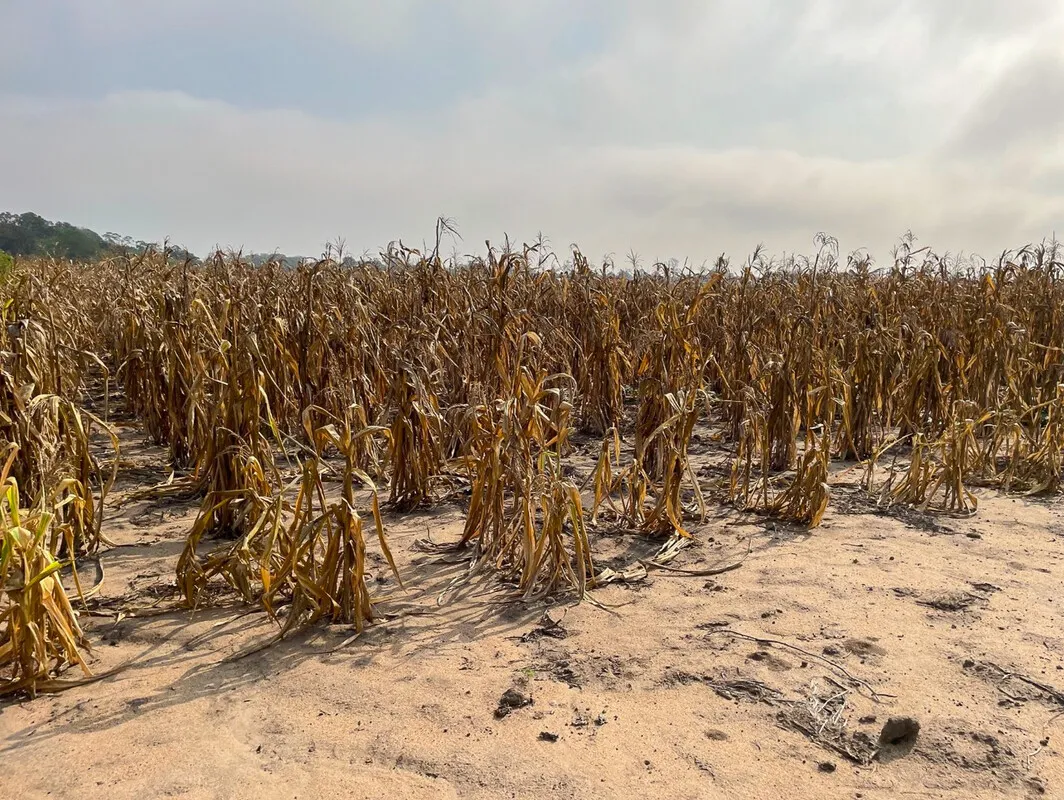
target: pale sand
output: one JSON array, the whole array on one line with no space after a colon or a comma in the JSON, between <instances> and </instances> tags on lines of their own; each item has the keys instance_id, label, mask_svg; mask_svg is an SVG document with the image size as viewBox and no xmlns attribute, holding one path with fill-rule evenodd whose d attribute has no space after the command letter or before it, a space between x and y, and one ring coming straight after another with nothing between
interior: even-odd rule
<instances>
[{"instance_id":1,"label":"pale sand","mask_svg":"<svg viewBox=\"0 0 1064 800\"><path fill-rule=\"evenodd\" d=\"M564 601L550 608L566 635L519 638L538 627L546 607L506 603L489 577L476 581L441 608L436 596L463 569L415 550L416 538L453 541L462 530L462 507L451 503L425 513L386 516L387 529L409 591L400 592L379 559L380 590L397 598L379 610L401 615L350 643L351 629L325 625L237 661L222 662L277 630L260 612L238 617L234 606L121 620L86 618L97 671L131 660L129 669L93 685L1 708L0 797L390 798L828 798L1064 796L1064 706L1048 695L982 666L987 661L1064 691L1061 502L1019 500L982 490L979 514L967 520L915 513L876 515L856 491L854 474L840 475L824 525L810 533L717 507L673 565L694 571L748 556L740 569L710 578L654 571L640 584L599 589L592 596L606 608ZM751 678L791 699L839 674L819 659L714 632L721 629L775 639L828 658L884 696L878 704L855 690L844 695L846 728L876 736L888 716L908 714L923 725L915 749L902 758L860 767L777 722L786 704L724 699L711 684ZM105 554L104 598L123 595L134 580L141 606L153 601L147 590L170 581L195 505L137 503L113 514L106 530L123 547ZM652 555L656 545L635 534L609 534L593 533L600 562L618 566ZM530 694L534 703L498 720L493 714L501 694L512 686ZM968 596L967 610L944 611L919 603ZM130 458L151 459L148 448L134 448ZM140 485L159 478L145 470Z\"/></svg>"}]
</instances>

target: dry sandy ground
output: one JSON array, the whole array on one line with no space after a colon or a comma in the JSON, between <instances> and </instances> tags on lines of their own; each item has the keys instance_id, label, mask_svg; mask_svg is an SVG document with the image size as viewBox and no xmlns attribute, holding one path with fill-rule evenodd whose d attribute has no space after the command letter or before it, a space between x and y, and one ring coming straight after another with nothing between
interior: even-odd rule
<instances>
[{"instance_id":1,"label":"dry sandy ground","mask_svg":"<svg viewBox=\"0 0 1064 800\"><path fill-rule=\"evenodd\" d=\"M385 519L409 590L404 593L379 569L386 621L353 642L349 628L323 627L235 660L276 630L263 616L229 605L197 611L161 611L194 505L130 504L114 514L107 530L120 546L107 553L103 599L127 617L86 617L97 671L130 662L126 670L95 684L0 709L0 797L392 798L767 798L1007 797L1064 796L1064 686L1061 512L1064 504L1017 500L984 491L978 516L960 519L909 512L878 514L840 477L826 522L812 534L724 510L694 528L698 540L671 564L695 572L744 558L741 568L711 577L652 569L644 581L598 589L595 603L526 606L509 602L490 579L475 580L440 608L436 598L464 567L418 551L416 540L452 541L462 529L460 504ZM852 762L831 747L864 751L890 716L914 716L923 727L911 752L903 743L865 766ZM594 537L600 563L619 567L650 556L657 545L637 535L600 528ZM494 713L504 692L514 687L533 701L500 719ZM150 451L140 447L142 485L158 479ZM143 610L162 596L154 615Z\"/></svg>"}]
</instances>

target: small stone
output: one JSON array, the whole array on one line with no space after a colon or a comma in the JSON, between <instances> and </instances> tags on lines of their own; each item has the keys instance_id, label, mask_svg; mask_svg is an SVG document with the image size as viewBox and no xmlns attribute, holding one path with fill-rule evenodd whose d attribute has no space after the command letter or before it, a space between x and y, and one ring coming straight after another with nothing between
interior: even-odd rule
<instances>
[{"instance_id":1,"label":"small stone","mask_svg":"<svg viewBox=\"0 0 1064 800\"><path fill-rule=\"evenodd\" d=\"M495 711L495 717L498 719L503 719L513 711L532 704L532 698L528 696L516 689L510 687L502 696Z\"/></svg>"},{"instance_id":2,"label":"small stone","mask_svg":"<svg viewBox=\"0 0 1064 800\"><path fill-rule=\"evenodd\" d=\"M538 740L553 743L558 741L560 735L550 732L544 731L539 733Z\"/></svg>"},{"instance_id":3,"label":"small stone","mask_svg":"<svg viewBox=\"0 0 1064 800\"><path fill-rule=\"evenodd\" d=\"M834 773L837 768L834 762L827 761L823 761L818 763L817 767L820 772L827 773Z\"/></svg>"}]
</instances>

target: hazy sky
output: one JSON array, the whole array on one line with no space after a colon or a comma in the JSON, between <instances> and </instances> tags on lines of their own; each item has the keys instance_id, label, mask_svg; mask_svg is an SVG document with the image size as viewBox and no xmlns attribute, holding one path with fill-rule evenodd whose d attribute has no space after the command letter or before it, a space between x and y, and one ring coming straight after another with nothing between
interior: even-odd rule
<instances>
[{"instance_id":1,"label":"hazy sky","mask_svg":"<svg viewBox=\"0 0 1064 800\"><path fill-rule=\"evenodd\" d=\"M910 227L926 245L989 255L1064 228L1064 2L1048 0L330 0L0 0L0 210L23 210L151 240L168 236L200 252L217 245L312 255L340 235L354 251L376 250L397 237L420 245L441 213L456 219L463 252L481 251L484 238L530 240L541 229L559 251L576 241L593 257L635 249L646 260L670 257L710 260L723 249L740 258L761 241L772 251L809 250L818 230L838 236L844 251L867 246L880 256Z\"/></svg>"}]
</instances>

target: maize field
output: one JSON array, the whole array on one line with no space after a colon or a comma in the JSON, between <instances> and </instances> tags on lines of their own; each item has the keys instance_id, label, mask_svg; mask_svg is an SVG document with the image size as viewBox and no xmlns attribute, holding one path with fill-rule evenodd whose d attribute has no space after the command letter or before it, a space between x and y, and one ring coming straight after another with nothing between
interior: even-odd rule
<instances>
[{"instance_id":1,"label":"maize field","mask_svg":"<svg viewBox=\"0 0 1064 800\"><path fill-rule=\"evenodd\" d=\"M144 439L166 450L170 476L144 493L195 499L199 510L174 569L175 592L190 612L225 595L260 609L278 624L278 635L326 621L362 629L378 619L381 600L367 576L368 551L379 552L404 586L389 545L386 514L417 514L440 503L460 504L466 522L461 537L435 549L469 564L465 580L488 580L517 601L565 595L585 600L617 574L594 563L595 538L609 534L652 538L669 552L707 529L706 516L715 505L813 530L831 509L833 476L856 468L869 503L951 514L976 514L979 491L1035 495L1059 493L1064 472L1064 259L1053 243L1006 252L992 263L956 262L906 240L882 266L859 254L841 259L833 242L822 237L816 256L772 261L757 251L740 265L723 258L702 270L660 268L630 273L593 265L577 250L562 268L539 247L495 248L462 260L393 245L377 259L354 263L326 257L294 269L220 252L198 263L152 251L96 263L20 261L0 286L4 323L0 331L0 518L0 695L54 691L92 677L89 642L78 621L97 587L79 578L78 563L108 560L108 497L125 464L113 420L124 414ZM588 452L594 467L582 475L571 463L575 453ZM76 681L62 676L71 665L83 672ZM697 467L694 451L714 457Z\"/></svg>"}]
</instances>

